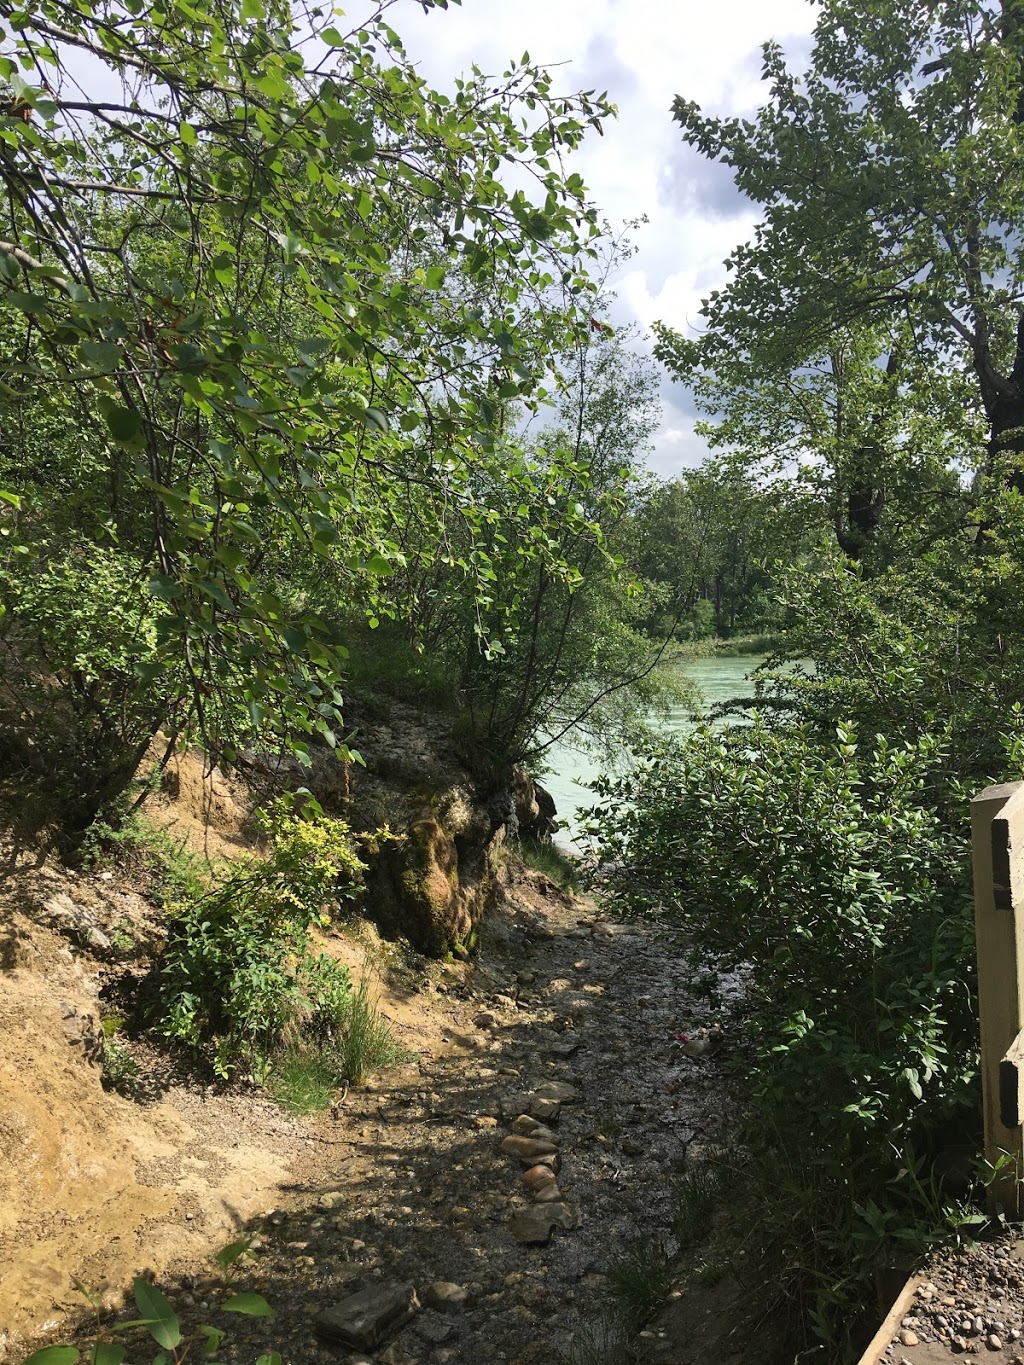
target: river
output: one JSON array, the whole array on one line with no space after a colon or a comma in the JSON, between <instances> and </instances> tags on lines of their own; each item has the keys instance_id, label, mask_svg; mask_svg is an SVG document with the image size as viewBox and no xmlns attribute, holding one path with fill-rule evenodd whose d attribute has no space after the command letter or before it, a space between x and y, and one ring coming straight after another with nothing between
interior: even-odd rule
<instances>
[{"instance_id":1,"label":"river","mask_svg":"<svg viewBox=\"0 0 1024 1365\"><path fill-rule=\"evenodd\" d=\"M544 756L544 762L549 771L539 779L555 800L560 829L555 842L571 851L578 828L577 810L592 804L596 799L586 785L609 767L607 762L572 743L571 738L550 748ZM683 676L698 689L700 710L709 709L718 703L743 694L745 681L751 672L764 661L762 655L714 656L694 659L679 667ZM670 708L667 714L651 718L656 727L671 732L683 731L693 722L694 712L690 705L678 705Z\"/></svg>"}]
</instances>

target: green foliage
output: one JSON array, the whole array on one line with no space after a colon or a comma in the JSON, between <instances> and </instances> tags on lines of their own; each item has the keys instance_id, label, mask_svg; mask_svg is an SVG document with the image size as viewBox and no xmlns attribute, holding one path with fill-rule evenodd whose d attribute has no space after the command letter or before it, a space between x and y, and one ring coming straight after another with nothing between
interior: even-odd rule
<instances>
[{"instance_id":1,"label":"green foliage","mask_svg":"<svg viewBox=\"0 0 1024 1365\"><path fill-rule=\"evenodd\" d=\"M310 928L328 921L333 910L357 897L364 868L354 850L348 826L307 808L304 812L277 806L264 822L270 849L266 860L253 855L235 861L229 873L213 891L175 907L159 976L159 1016L154 1027L165 1037L209 1058L218 1075L229 1076L242 1064L261 1072L288 1025L302 1021L314 1037L328 1035L348 1006L349 986L347 969L311 948Z\"/></svg>"},{"instance_id":2,"label":"green foliage","mask_svg":"<svg viewBox=\"0 0 1024 1365\"><path fill-rule=\"evenodd\" d=\"M701 948L747 971L753 1116L740 1135L772 1215L758 1220L754 1236L775 1262L791 1267L780 1287L813 1316L818 1331L835 1343L850 1326L879 1266L896 1251L911 1258L947 1229L954 1214L933 1197L926 1175L928 1159L947 1134L972 1129L978 1108L972 911L964 829L950 823L936 802L937 776L947 772L947 741L928 734L904 743L864 739L840 725L830 741L807 727L755 719L749 727L693 733L683 745L653 754L627 780L603 783L599 822L607 890L636 915L668 914L687 925Z\"/></svg>"},{"instance_id":3,"label":"green foliage","mask_svg":"<svg viewBox=\"0 0 1024 1365\"><path fill-rule=\"evenodd\" d=\"M333 1052L327 1049L313 1050L293 1048L282 1050L274 1055L267 1080L267 1086L272 1097L287 1111L300 1115L308 1115L322 1112L330 1108L346 1079Z\"/></svg>"},{"instance_id":4,"label":"green foliage","mask_svg":"<svg viewBox=\"0 0 1024 1365\"><path fill-rule=\"evenodd\" d=\"M124 1039L118 1036L117 1032L107 1033L107 1020L104 1020L104 1036L102 1058L102 1072L104 1086L130 1099L139 1098L142 1088L142 1070Z\"/></svg>"},{"instance_id":5,"label":"green foliage","mask_svg":"<svg viewBox=\"0 0 1024 1365\"><path fill-rule=\"evenodd\" d=\"M209 873L205 863L189 849L185 839L176 839L171 832L155 824L140 810L132 810L128 799L123 796L102 811L89 825L80 844L79 855L85 867L94 870L115 864L123 874L139 876L145 880L147 894L164 907L178 900L202 896L207 889ZM130 952L134 942L130 931L122 927L111 933L112 944L122 953Z\"/></svg>"},{"instance_id":6,"label":"green foliage","mask_svg":"<svg viewBox=\"0 0 1024 1365\"><path fill-rule=\"evenodd\" d=\"M474 69L450 95L429 89L380 11L351 33L277 2L238 0L207 13L182 0L129 12L113 25L99 0L50 0L0 26L0 90L25 116L0 115L0 178L5 190L0 249L0 490L0 615L23 693L46 692L77 724L52 727L69 792L78 765L90 774L70 815L77 832L126 782L153 731L198 735L217 758L247 747L289 746L302 757L314 741L346 750L341 711L348 639L339 623L361 614L368 626L410 618L409 582L426 582L437 566L461 582L469 619L485 617L483 647L521 607L494 563L514 543L516 556L568 590L580 580L570 554L596 536L573 460L535 458L515 435L514 409L536 410L593 313L597 215L566 156L613 111L602 96L559 92L545 69L515 61L497 82ZM23 707L14 728L27 753L33 740Z\"/></svg>"},{"instance_id":7,"label":"green foliage","mask_svg":"<svg viewBox=\"0 0 1024 1365\"><path fill-rule=\"evenodd\" d=\"M355 1086L361 1085L372 1072L402 1063L411 1055L398 1043L387 1020L371 998L369 977L364 973L351 1000L334 1054L341 1075Z\"/></svg>"},{"instance_id":8,"label":"green foliage","mask_svg":"<svg viewBox=\"0 0 1024 1365\"><path fill-rule=\"evenodd\" d=\"M205 1357L214 1357L227 1334L223 1329L205 1323L197 1326L191 1338L185 1336L173 1305L158 1286L140 1277L133 1279L133 1296L139 1315L137 1319L105 1326L102 1320L103 1298L76 1281L75 1285L95 1312L96 1326L94 1339L88 1347L50 1346L35 1351L26 1358L23 1365L74 1365L81 1359L91 1365L122 1365L128 1356L128 1347L119 1343L118 1336L143 1327L160 1349L154 1360L160 1365L180 1365L194 1349ZM260 1318L274 1317L273 1309L261 1295L254 1293L232 1294L228 1292L217 1305L218 1311ZM236 1262L248 1252L252 1239L243 1239L224 1248L216 1257L222 1271L224 1288L229 1290ZM281 1356L274 1351L259 1356L255 1365L282 1365Z\"/></svg>"},{"instance_id":9,"label":"green foliage","mask_svg":"<svg viewBox=\"0 0 1024 1365\"><path fill-rule=\"evenodd\" d=\"M771 470L800 464L805 485L819 496L845 553L868 561L946 534L968 507L954 470L978 470L986 483L1024 488L1024 334L1017 325L1024 260L1018 228L1024 193L1024 112L1020 76L1024 31L1016 6L977 0L937 0L927 5L888 0L866 7L830 0L820 7L811 57L792 70L776 42L763 46L764 104L754 118L707 116L692 101L677 97L672 110L687 143L732 169L738 189L763 212L752 240L733 251L729 282L704 300L702 336L694 340L662 327L659 352L671 369L694 386L712 440L737 448Z\"/></svg>"},{"instance_id":10,"label":"green foliage","mask_svg":"<svg viewBox=\"0 0 1024 1365\"><path fill-rule=\"evenodd\" d=\"M650 585L645 628L654 635L671 635L684 641L702 641L781 624L780 607L771 589L775 564L789 565L798 561L809 545L814 524L807 507L798 497L754 478L735 460L716 458L646 491L634 511L630 523L631 558L639 575Z\"/></svg>"},{"instance_id":11,"label":"green foliage","mask_svg":"<svg viewBox=\"0 0 1024 1365\"><path fill-rule=\"evenodd\" d=\"M822 556L814 574L790 572L781 583L791 612L791 626L775 659L788 667L756 675L759 705L796 718L819 740L831 737L839 724L852 724L859 734L882 733L893 744L914 743L923 733L943 737L930 765L929 797L958 822L962 817L963 787L981 786L1001 773L1008 779L1024 774L1024 765L1009 758L1007 746L1024 730L1020 699L1024 692L1024 659L1016 645L1024 630L1024 573L1013 533L1001 552L996 540L980 554L961 555L955 545L916 562L910 559L870 578L837 555ZM1013 493L1006 501L1021 502Z\"/></svg>"},{"instance_id":12,"label":"green foliage","mask_svg":"<svg viewBox=\"0 0 1024 1365\"><path fill-rule=\"evenodd\" d=\"M80 833L101 805L115 798L130 779L155 729L168 719L168 712L140 677L154 660L160 609L139 581L136 564L115 545L90 542L72 533L21 554L9 553L0 558L0 663L5 683L0 705L0 772L15 779L22 797L34 802L45 790L48 816L56 815L70 829ZM30 806L21 823L40 823Z\"/></svg>"},{"instance_id":13,"label":"green foliage","mask_svg":"<svg viewBox=\"0 0 1024 1365\"><path fill-rule=\"evenodd\" d=\"M564 852L550 841L523 840L518 846L517 850L524 863L529 867L543 874L563 890L576 891L580 889L582 880L579 863L577 859Z\"/></svg>"}]
</instances>

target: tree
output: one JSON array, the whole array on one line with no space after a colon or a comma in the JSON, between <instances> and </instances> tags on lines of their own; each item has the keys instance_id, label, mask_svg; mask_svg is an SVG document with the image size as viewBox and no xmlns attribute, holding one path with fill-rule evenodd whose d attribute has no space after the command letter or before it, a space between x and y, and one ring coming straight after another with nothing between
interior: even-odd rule
<instances>
[{"instance_id":1,"label":"tree","mask_svg":"<svg viewBox=\"0 0 1024 1365\"><path fill-rule=\"evenodd\" d=\"M764 48L764 77L770 84L770 98L754 120L706 117L693 102L678 97L672 108L687 143L733 168L738 189L764 209L754 240L732 253L730 281L704 302L707 336L684 359L734 383L737 370L746 369L748 393L780 376L806 391L809 371L852 345L867 392L857 398L859 429L844 457L853 498L862 498L867 519L881 480L855 467L858 450L877 467L884 452L872 447L875 418L903 445L931 409L930 433L946 430L939 447L948 457L963 458L974 438L973 412L981 408L988 426L987 473L1001 472L1011 488L1024 489L1019 455L1024 451L1024 266L1019 229L1024 193L1021 60L1024 43L1017 0L999 6L984 0L882 0L869 6L829 0L822 9L806 74L793 75L775 43ZM967 396L958 376L973 375L973 393ZM838 397L841 376L834 372L827 381ZM665 334L666 359L672 360L673 340Z\"/></svg>"},{"instance_id":2,"label":"tree","mask_svg":"<svg viewBox=\"0 0 1024 1365\"><path fill-rule=\"evenodd\" d=\"M457 524L472 537L491 515L473 499L474 479L523 480L518 501L531 508L534 491L521 465L497 449L501 402L542 403L550 357L575 335L593 289L586 270L599 231L581 181L562 160L609 111L602 98L555 95L549 74L525 60L492 81L476 70L451 99L426 87L380 11L352 33L275 0L246 0L201 12L185 1L113 12L100 0L46 0L29 14L0 2L0 165L7 223L0 235L0 292L7 320L0 355L0 487L6 490L3 641L33 699L82 693L89 715L78 754L110 730L112 750L78 803L75 824L109 796L154 728L200 731L214 756L232 755L243 742L340 743L345 640L286 581L297 556L314 562L372 616L404 554L396 529L411 494L443 540ZM112 693L102 649L70 650L40 632L19 604L34 574L78 560L57 515L61 497L73 506L80 545L103 544L148 605L140 649L123 640ZM485 553L466 561L474 584L488 581ZM37 451L55 435L43 469ZM464 285L444 290L453 271Z\"/></svg>"},{"instance_id":3,"label":"tree","mask_svg":"<svg viewBox=\"0 0 1024 1365\"><path fill-rule=\"evenodd\" d=\"M782 497L780 487L756 477L737 459L711 458L697 468L650 489L633 514L631 526L632 556L639 575L658 589L652 596L658 611L647 619L646 628L655 634L678 632L682 638L728 637L738 630L763 630L779 623L769 599L773 567L792 564L812 542L821 522L800 490Z\"/></svg>"}]
</instances>

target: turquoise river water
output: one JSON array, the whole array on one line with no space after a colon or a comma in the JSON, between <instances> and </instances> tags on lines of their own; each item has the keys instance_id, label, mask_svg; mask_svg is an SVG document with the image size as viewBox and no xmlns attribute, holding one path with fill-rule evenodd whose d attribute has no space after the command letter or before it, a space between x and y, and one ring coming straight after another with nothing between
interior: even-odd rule
<instances>
[{"instance_id":1,"label":"turquoise river water","mask_svg":"<svg viewBox=\"0 0 1024 1365\"><path fill-rule=\"evenodd\" d=\"M570 738L550 748L544 756L544 763L549 770L540 780L554 798L561 827L555 841L562 846L572 850L579 826L577 811L593 803L596 798L587 789L587 784L608 768L608 763L573 744ZM698 709L703 711L722 701L744 694L747 676L764 660L761 656L748 655L732 657L713 657L695 659L680 667L683 676L696 687L699 696ZM671 707L666 715L653 718L655 726L671 732L683 731L693 722L694 710L689 704Z\"/></svg>"}]
</instances>

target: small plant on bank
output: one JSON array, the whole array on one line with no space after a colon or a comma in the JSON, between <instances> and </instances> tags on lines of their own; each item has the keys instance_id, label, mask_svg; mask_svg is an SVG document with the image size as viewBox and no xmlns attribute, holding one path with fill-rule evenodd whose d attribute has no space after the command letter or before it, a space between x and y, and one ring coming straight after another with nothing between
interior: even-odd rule
<instances>
[{"instance_id":1,"label":"small plant on bank","mask_svg":"<svg viewBox=\"0 0 1024 1365\"><path fill-rule=\"evenodd\" d=\"M108 1035L104 1029L103 1051L101 1067L104 1088L114 1091L129 1099L139 1099L143 1086L143 1071L124 1039L116 1033Z\"/></svg>"},{"instance_id":2,"label":"small plant on bank","mask_svg":"<svg viewBox=\"0 0 1024 1365\"><path fill-rule=\"evenodd\" d=\"M353 1085L361 1085L371 1073L396 1065L408 1059L409 1054L396 1039L386 1018L370 997L370 985L368 977L364 974L354 995L336 1052L339 1067L343 1076Z\"/></svg>"},{"instance_id":3,"label":"small plant on bank","mask_svg":"<svg viewBox=\"0 0 1024 1365\"><path fill-rule=\"evenodd\" d=\"M313 950L309 931L316 924L327 924L340 906L355 899L361 887L364 867L355 851L348 825L324 816L315 802L298 810L279 802L262 818L270 855L264 860L253 855L236 860L228 874L213 891L175 906L160 974L157 1032L210 1060L217 1075L227 1079L244 1067L258 1077L265 1076L269 1058L288 1032L308 1033L313 1040L329 1038L347 1015L351 987L346 967Z\"/></svg>"},{"instance_id":4,"label":"small plant on bank","mask_svg":"<svg viewBox=\"0 0 1024 1365\"><path fill-rule=\"evenodd\" d=\"M523 840L519 846L519 852L525 864L534 870L543 874L563 890L572 892L579 891L581 884L579 865L575 858L564 852L551 842L543 842L535 840Z\"/></svg>"},{"instance_id":5,"label":"small plant on bank","mask_svg":"<svg viewBox=\"0 0 1024 1365\"><path fill-rule=\"evenodd\" d=\"M153 1359L155 1365L180 1365L193 1350L205 1358L214 1358L227 1333L224 1329L207 1324L198 1325L191 1337L186 1337L172 1305L160 1288L139 1276L133 1280L133 1295L140 1318L105 1326L102 1319L103 1298L77 1281L73 1283L95 1312L96 1327L94 1340L86 1346L47 1346L29 1355L23 1365L75 1365L84 1358L88 1365L121 1365L128 1358L128 1348L117 1340L122 1334L144 1327L160 1349ZM262 1318L273 1318L273 1309L261 1295L253 1293L229 1293L217 1307L219 1312ZM224 1248L215 1258L222 1271L225 1290L230 1288L236 1263L249 1251L253 1239L245 1238ZM258 1356L255 1365L282 1365L282 1358L276 1351Z\"/></svg>"},{"instance_id":6,"label":"small plant on bank","mask_svg":"<svg viewBox=\"0 0 1024 1365\"><path fill-rule=\"evenodd\" d=\"M145 884L146 893L162 907L184 899L201 896L208 888L208 873L203 860L189 850L184 839L177 839L168 831L157 826L141 812L132 810L129 797L125 796L112 807L104 809L88 828L81 844L80 854L84 867L95 871L115 862L122 870L135 873ZM112 944L120 955L128 955L136 944L129 928L118 926L118 940L112 939Z\"/></svg>"},{"instance_id":7,"label":"small plant on bank","mask_svg":"<svg viewBox=\"0 0 1024 1365\"><path fill-rule=\"evenodd\" d=\"M625 1321L634 1326L641 1326L667 1301L672 1284L669 1268L664 1258L650 1244L636 1243L621 1259L610 1266L607 1273L608 1286Z\"/></svg>"}]
</instances>

